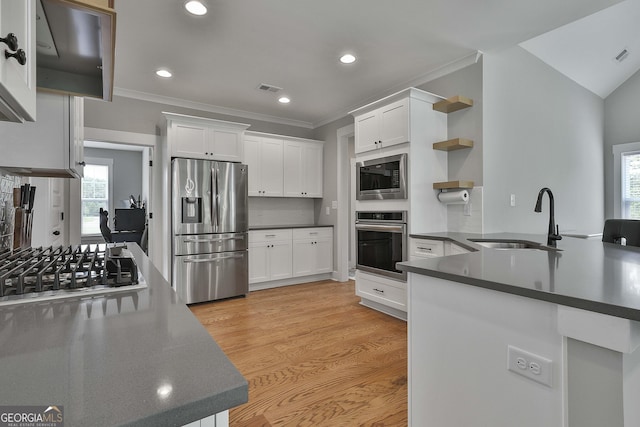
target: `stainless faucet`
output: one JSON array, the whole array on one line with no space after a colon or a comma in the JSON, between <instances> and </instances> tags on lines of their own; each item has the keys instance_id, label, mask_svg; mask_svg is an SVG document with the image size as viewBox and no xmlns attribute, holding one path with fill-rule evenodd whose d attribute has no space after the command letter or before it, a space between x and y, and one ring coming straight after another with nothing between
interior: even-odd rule
<instances>
[{"instance_id":1,"label":"stainless faucet","mask_svg":"<svg viewBox=\"0 0 640 427\"><path fill-rule=\"evenodd\" d=\"M542 197L545 192L549 195L550 205L550 212L547 245L553 247L557 247L556 241L562 239L562 237L559 233L559 227L555 225L554 212L554 199L552 191L549 188L545 187L540 190L538 195L537 200L534 211L540 213L542 210Z\"/></svg>"}]
</instances>

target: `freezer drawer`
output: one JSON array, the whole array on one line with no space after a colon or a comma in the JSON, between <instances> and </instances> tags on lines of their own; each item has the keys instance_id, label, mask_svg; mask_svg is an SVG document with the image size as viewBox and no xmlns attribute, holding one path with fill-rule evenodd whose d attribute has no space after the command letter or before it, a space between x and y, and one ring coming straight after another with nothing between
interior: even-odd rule
<instances>
[{"instance_id":1,"label":"freezer drawer","mask_svg":"<svg viewBox=\"0 0 640 427\"><path fill-rule=\"evenodd\" d=\"M247 250L248 246L248 233L225 233L223 234L210 234L188 235L182 235L174 236L174 241L173 245L174 251L174 255L190 255Z\"/></svg>"},{"instance_id":2,"label":"freezer drawer","mask_svg":"<svg viewBox=\"0 0 640 427\"><path fill-rule=\"evenodd\" d=\"M220 299L248 294L248 252L243 250L238 252L229 252L201 255L175 256L173 263L173 283L177 293L185 303L189 304Z\"/></svg>"}]
</instances>

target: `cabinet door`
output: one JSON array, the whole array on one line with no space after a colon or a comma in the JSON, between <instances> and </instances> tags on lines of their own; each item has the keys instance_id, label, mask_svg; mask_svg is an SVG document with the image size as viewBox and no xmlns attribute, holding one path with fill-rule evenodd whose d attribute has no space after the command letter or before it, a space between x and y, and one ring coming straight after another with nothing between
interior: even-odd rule
<instances>
[{"instance_id":1,"label":"cabinet door","mask_svg":"<svg viewBox=\"0 0 640 427\"><path fill-rule=\"evenodd\" d=\"M69 163L69 125L70 121L69 112L69 96L61 95L40 92L37 97L38 118L37 122L13 123L0 121L0 139L5 146L11 149L4 150L0 156L0 167L30 167L36 169L67 170Z\"/></svg>"},{"instance_id":2,"label":"cabinet door","mask_svg":"<svg viewBox=\"0 0 640 427\"><path fill-rule=\"evenodd\" d=\"M36 17L35 0L0 0L0 36L5 37L10 33L14 33L17 38L18 49L22 49L26 56L26 65L20 65L15 57L6 58L4 54L0 55L0 120L7 120L17 122L24 120L34 121L36 117L36 78L35 21ZM14 53L7 45L2 42L0 52L8 51Z\"/></svg>"},{"instance_id":3,"label":"cabinet door","mask_svg":"<svg viewBox=\"0 0 640 427\"><path fill-rule=\"evenodd\" d=\"M263 242L258 242L249 244L248 252L249 260L248 267L249 279L249 283L257 283L269 280L269 275L268 266L269 268L268 257L269 243Z\"/></svg>"},{"instance_id":4,"label":"cabinet door","mask_svg":"<svg viewBox=\"0 0 640 427\"><path fill-rule=\"evenodd\" d=\"M377 114L378 110L373 111L362 115L355 118L355 152L357 153L374 150L374 149L378 148L379 134L379 119Z\"/></svg>"},{"instance_id":5,"label":"cabinet door","mask_svg":"<svg viewBox=\"0 0 640 427\"><path fill-rule=\"evenodd\" d=\"M275 280L288 278L292 277L292 246L291 241L283 242L282 240L277 242L272 242L269 251L270 280Z\"/></svg>"},{"instance_id":6,"label":"cabinet door","mask_svg":"<svg viewBox=\"0 0 640 427\"><path fill-rule=\"evenodd\" d=\"M293 240L293 276L295 277L315 274L315 257L316 253L315 246L315 240L310 239Z\"/></svg>"},{"instance_id":7,"label":"cabinet door","mask_svg":"<svg viewBox=\"0 0 640 427\"><path fill-rule=\"evenodd\" d=\"M303 177L305 197L323 198L323 145L319 143L309 143L304 147L303 164Z\"/></svg>"},{"instance_id":8,"label":"cabinet door","mask_svg":"<svg viewBox=\"0 0 640 427\"><path fill-rule=\"evenodd\" d=\"M70 118L72 119L72 123L70 125L69 146L69 168L72 174L77 178L82 178L85 164L84 159L84 97L72 97L70 100Z\"/></svg>"},{"instance_id":9,"label":"cabinet door","mask_svg":"<svg viewBox=\"0 0 640 427\"><path fill-rule=\"evenodd\" d=\"M243 162L243 153L242 134L236 130L215 129L211 129L210 133L212 145L209 150L211 159L214 160L236 162Z\"/></svg>"},{"instance_id":10,"label":"cabinet door","mask_svg":"<svg viewBox=\"0 0 640 427\"><path fill-rule=\"evenodd\" d=\"M307 174L305 170L303 148L301 143L290 141L285 141L284 146L284 196L289 197L304 197L303 176Z\"/></svg>"},{"instance_id":11,"label":"cabinet door","mask_svg":"<svg viewBox=\"0 0 640 427\"><path fill-rule=\"evenodd\" d=\"M171 133L169 139L171 146L171 157L200 158L204 159L208 157L210 143L209 138L209 129L205 126L190 124L173 122L171 126Z\"/></svg>"},{"instance_id":12,"label":"cabinet door","mask_svg":"<svg viewBox=\"0 0 640 427\"><path fill-rule=\"evenodd\" d=\"M333 240L330 238L320 238L316 240L315 249L315 274L328 273L333 271Z\"/></svg>"},{"instance_id":13,"label":"cabinet door","mask_svg":"<svg viewBox=\"0 0 640 427\"><path fill-rule=\"evenodd\" d=\"M250 136L244 136L244 162L248 167L248 196L261 196L260 181L260 168L261 164L260 159L260 150L261 138Z\"/></svg>"},{"instance_id":14,"label":"cabinet door","mask_svg":"<svg viewBox=\"0 0 640 427\"><path fill-rule=\"evenodd\" d=\"M283 141L269 138L263 138L260 147L260 178L261 196L283 196Z\"/></svg>"},{"instance_id":15,"label":"cabinet door","mask_svg":"<svg viewBox=\"0 0 640 427\"><path fill-rule=\"evenodd\" d=\"M409 132L408 109L408 99L404 99L383 107L378 110L380 119L379 126L379 137L381 148L403 143L408 142L410 137Z\"/></svg>"}]
</instances>

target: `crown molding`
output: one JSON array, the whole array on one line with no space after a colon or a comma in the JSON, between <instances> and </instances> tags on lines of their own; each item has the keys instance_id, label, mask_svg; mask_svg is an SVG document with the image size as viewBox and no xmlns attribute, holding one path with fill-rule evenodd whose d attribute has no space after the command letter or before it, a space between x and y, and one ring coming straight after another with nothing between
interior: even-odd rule
<instances>
[{"instance_id":1,"label":"crown molding","mask_svg":"<svg viewBox=\"0 0 640 427\"><path fill-rule=\"evenodd\" d=\"M234 109L176 98L164 96L122 88L116 87L113 95L134 99L197 110L237 117L269 122L304 128L313 129L313 124L309 122L284 118L280 117Z\"/></svg>"}]
</instances>

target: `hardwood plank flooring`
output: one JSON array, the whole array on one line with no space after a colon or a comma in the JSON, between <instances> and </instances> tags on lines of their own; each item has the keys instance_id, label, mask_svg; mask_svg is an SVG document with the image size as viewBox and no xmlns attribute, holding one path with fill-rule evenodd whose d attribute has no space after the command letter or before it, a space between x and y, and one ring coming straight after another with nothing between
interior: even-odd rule
<instances>
[{"instance_id":1,"label":"hardwood plank flooring","mask_svg":"<svg viewBox=\"0 0 640 427\"><path fill-rule=\"evenodd\" d=\"M249 383L249 403L230 410L230 425L236 427L316 426L407 426L407 326L405 322L359 305L359 298L355 296L354 282L323 281L252 292L247 297L190 306L193 312Z\"/></svg>"}]
</instances>

